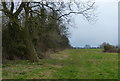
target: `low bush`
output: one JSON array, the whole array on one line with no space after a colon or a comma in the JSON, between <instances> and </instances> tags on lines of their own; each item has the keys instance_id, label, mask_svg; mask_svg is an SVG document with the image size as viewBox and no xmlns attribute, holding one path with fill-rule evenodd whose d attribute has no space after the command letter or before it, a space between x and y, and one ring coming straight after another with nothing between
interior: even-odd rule
<instances>
[{"instance_id":1,"label":"low bush","mask_svg":"<svg viewBox=\"0 0 120 81\"><path fill-rule=\"evenodd\" d=\"M103 47L104 50L102 51L107 52L118 52L117 48L116 47L109 44L105 44Z\"/></svg>"}]
</instances>

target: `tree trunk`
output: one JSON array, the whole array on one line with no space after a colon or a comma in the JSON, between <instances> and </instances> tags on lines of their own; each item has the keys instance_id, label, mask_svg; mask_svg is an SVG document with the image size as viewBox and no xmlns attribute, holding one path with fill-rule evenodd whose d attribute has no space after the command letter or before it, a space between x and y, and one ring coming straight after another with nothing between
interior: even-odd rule
<instances>
[{"instance_id":1,"label":"tree trunk","mask_svg":"<svg viewBox=\"0 0 120 81\"><path fill-rule=\"evenodd\" d=\"M25 27L22 31L23 41L24 41L26 45L27 51L29 54L30 55L29 60L33 62L39 61L38 60L38 58L36 50L32 42L32 39L31 39L28 27L29 27L29 18L28 20L29 14L29 3L26 3L28 4L24 7L25 11Z\"/></svg>"},{"instance_id":2,"label":"tree trunk","mask_svg":"<svg viewBox=\"0 0 120 81\"><path fill-rule=\"evenodd\" d=\"M12 19L12 18L9 20L13 21L12 24L15 28L16 30L17 32L18 30L18 34L19 32L21 36L24 42L24 43L26 46L27 51L29 55L28 54L29 58L28 59L32 62L37 62L38 60L37 52L36 51L32 42L32 40L30 36L29 31L24 27L23 29L19 24L17 18ZM16 22L14 22L15 19Z\"/></svg>"},{"instance_id":3,"label":"tree trunk","mask_svg":"<svg viewBox=\"0 0 120 81\"><path fill-rule=\"evenodd\" d=\"M23 40L26 46L28 54L29 54L29 60L33 62L37 62L38 60L37 52L36 51L33 44L29 34L29 32L24 29L23 29L21 33L22 33Z\"/></svg>"}]
</instances>

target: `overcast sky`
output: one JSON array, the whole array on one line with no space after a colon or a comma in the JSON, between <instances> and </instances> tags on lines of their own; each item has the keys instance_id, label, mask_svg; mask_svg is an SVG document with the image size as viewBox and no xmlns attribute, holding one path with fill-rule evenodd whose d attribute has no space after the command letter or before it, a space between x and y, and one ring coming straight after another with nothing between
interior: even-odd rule
<instances>
[{"instance_id":1,"label":"overcast sky","mask_svg":"<svg viewBox=\"0 0 120 81\"><path fill-rule=\"evenodd\" d=\"M76 47L83 47L87 44L88 44L92 46L97 46L104 42L105 42L109 43L113 45L117 45L118 43L118 1L116 0L96 0L97 9L96 12L98 17L96 18L98 19L96 23L95 24L91 24L86 21L81 15L77 15L73 17L74 19L74 21L75 27L70 27L70 32L71 34L69 38L71 46Z\"/></svg>"}]
</instances>

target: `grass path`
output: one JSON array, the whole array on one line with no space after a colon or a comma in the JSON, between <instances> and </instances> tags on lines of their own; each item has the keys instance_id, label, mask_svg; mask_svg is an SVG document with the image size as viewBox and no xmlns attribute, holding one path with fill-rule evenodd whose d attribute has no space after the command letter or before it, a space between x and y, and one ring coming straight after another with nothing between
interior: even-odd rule
<instances>
[{"instance_id":1,"label":"grass path","mask_svg":"<svg viewBox=\"0 0 120 81\"><path fill-rule=\"evenodd\" d=\"M4 65L3 66L3 78L6 79L42 79L117 79L118 77L118 54L116 53L102 53L100 49L67 49L69 50L64 50L64 51L53 54L52 53L48 59L45 59L41 60L37 63L31 63L28 61L18 61L14 62L12 61Z\"/></svg>"}]
</instances>

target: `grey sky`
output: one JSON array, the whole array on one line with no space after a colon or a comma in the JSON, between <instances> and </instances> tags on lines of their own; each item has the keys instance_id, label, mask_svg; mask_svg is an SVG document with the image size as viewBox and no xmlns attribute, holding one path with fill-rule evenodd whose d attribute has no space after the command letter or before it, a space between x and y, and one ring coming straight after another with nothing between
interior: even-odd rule
<instances>
[{"instance_id":1,"label":"grey sky","mask_svg":"<svg viewBox=\"0 0 120 81\"><path fill-rule=\"evenodd\" d=\"M86 45L84 44L88 44L92 46L97 46L104 42L105 42L109 43L113 45L117 45L118 43L118 1L116 0L112 1L114 0L111 0L107 1L109 0L104 1L96 0L97 9L96 12L98 17L98 21L93 25L88 23L81 15L77 15L73 17L74 19L75 27L71 27L70 30L71 35L70 36L69 41L70 39L70 44L75 47L82 47Z\"/></svg>"}]
</instances>

